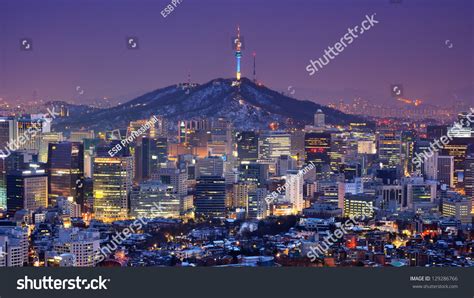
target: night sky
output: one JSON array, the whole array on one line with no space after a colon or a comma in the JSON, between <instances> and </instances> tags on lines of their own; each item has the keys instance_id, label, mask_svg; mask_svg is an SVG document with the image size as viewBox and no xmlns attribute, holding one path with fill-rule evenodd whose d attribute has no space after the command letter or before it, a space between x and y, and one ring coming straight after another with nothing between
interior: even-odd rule
<instances>
[{"instance_id":1,"label":"night sky","mask_svg":"<svg viewBox=\"0 0 474 298\"><path fill-rule=\"evenodd\" d=\"M407 98L419 98L429 103L448 103L457 99L474 104L473 86L474 82L474 0L397 0L372 0L183 0L166 19L159 13L172 0L0 0L0 97L10 102L31 100L34 94L43 100L60 99L78 103L104 97L130 99L137 95L186 80L189 72L193 81L203 83L215 78L234 76L235 63L231 45L231 39L239 23L245 43L242 64L243 76L252 77L252 51L257 52L257 77L267 86L278 91L293 90L295 98L308 99L323 103L360 96L381 103L390 102L390 84L402 83ZM360 24L367 15L374 14L380 23L358 38L324 68L311 77L305 69L310 60L322 57L324 49L336 42L347 32L347 28ZM33 51L20 51L20 38L32 39ZM138 37L138 50L127 49L126 37Z\"/></svg>"}]
</instances>

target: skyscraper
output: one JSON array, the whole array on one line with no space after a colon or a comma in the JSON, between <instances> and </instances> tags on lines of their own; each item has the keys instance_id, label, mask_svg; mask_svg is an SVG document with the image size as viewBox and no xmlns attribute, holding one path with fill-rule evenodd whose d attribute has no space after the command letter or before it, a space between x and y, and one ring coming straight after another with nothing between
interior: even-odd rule
<instances>
[{"instance_id":1,"label":"skyscraper","mask_svg":"<svg viewBox=\"0 0 474 298\"><path fill-rule=\"evenodd\" d=\"M379 160L383 167L394 168L401 165L401 137L400 133L389 129L382 129L379 131L378 142L378 156Z\"/></svg>"},{"instance_id":2,"label":"skyscraper","mask_svg":"<svg viewBox=\"0 0 474 298\"><path fill-rule=\"evenodd\" d=\"M312 162L317 165L317 170L320 170L322 165L329 165L330 161L331 138L331 134L327 133L313 132L309 132L305 134L305 143L306 163Z\"/></svg>"},{"instance_id":3,"label":"skyscraper","mask_svg":"<svg viewBox=\"0 0 474 298\"><path fill-rule=\"evenodd\" d=\"M314 115L314 126L318 128L324 128L325 126L325 115L322 111L321 109L318 109L316 113Z\"/></svg>"},{"instance_id":4,"label":"skyscraper","mask_svg":"<svg viewBox=\"0 0 474 298\"><path fill-rule=\"evenodd\" d=\"M287 172L286 177L286 183L287 185L285 195L286 200L292 203L295 212L300 212L304 209L303 188L303 175L299 174L300 171L292 170Z\"/></svg>"},{"instance_id":5,"label":"skyscraper","mask_svg":"<svg viewBox=\"0 0 474 298\"><path fill-rule=\"evenodd\" d=\"M196 167L196 172L197 178L201 177L202 176L217 176L221 177L223 176L224 168L224 163L223 159L219 157L211 156L212 157L207 157L203 159L198 159Z\"/></svg>"},{"instance_id":6,"label":"skyscraper","mask_svg":"<svg viewBox=\"0 0 474 298\"><path fill-rule=\"evenodd\" d=\"M178 218L180 215L180 199L177 195L173 195L173 187L170 185L166 185L158 181L149 180L140 184L138 188L132 191L130 200L131 208L131 216L137 218L141 217L146 218L164 217L165 218Z\"/></svg>"},{"instance_id":7,"label":"skyscraper","mask_svg":"<svg viewBox=\"0 0 474 298\"><path fill-rule=\"evenodd\" d=\"M226 194L225 179L221 177L215 176L201 176L197 181L196 188L196 192L194 202L196 215L212 216L215 217L225 216L226 210L226 203L225 205Z\"/></svg>"},{"instance_id":8,"label":"skyscraper","mask_svg":"<svg viewBox=\"0 0 474 298\"><path fill-rule=\"evenodd\" d=\"M116 220L126 219L128 211L128 197L131 190L132 182L133 158L129 155L125 155L110 157L99 156L94 158L94 175L93 173L94 188L93 192L94 196L94 208L95 218L101 220L108 222Z\"/></svg>"},{"instance_id":9,"label":"skyscraper","mask_svg":"<svg viewBox=\"0 0 474 298\"><path fill-rule=\"evenodd\" d=\"M275 161L282 155L291 155L291 135L285 132L275 131L271 131L263 133L259 136L258 140L259 159L264 160L270 160Z\"/></svg>"},{"instance_id":10,"label":"skyscraper","mask_svg":"<svg viewBox=\"0 0 474 298\"><path fill-rule=\"evenodd\" d=\"M75 202L83 206L84 203L82 190L80 186L84 178L84 147L82 143L72 142L62 142L58 143L51 143L48 147L48 161L47 165L49 174L49 191L52 203L54 203L57 197L61 196L66 197L74 197Z\"/></svg>"},{"instance_id":11,"label":"skyscraper","mask_svg":"<svg viewBox=\"0 0 474 298\"><path fill-rule=\"evenodd\" d=\"M18 131L16 121L14 117L0 117L0 155L7 155L8 153L8 149L6 149L8 143L12 142L17 136Z\"/></svg>"},{"instance_id":12,"label":"skyscraper","mask_svg":"<svg viewBox=\"0 0 474 298\"><path fill-rule=\"evenodd\" d=\"M464 174L465 184L464 182L465 189L465 193L468 199L471 199L472 203L471 205L474 206L474 154L468 156L465 160L465 167Z\"/></svg>"},{"instance_id":13,"label":"skyscraper","mask_svg":"<svg viewBox=\"0 0 474 298\"><path fill-rule=\"evenodd\" d=\"M253 131L242 131L237 136L237 150L238 160L243 161L256 162L258 158L258 138L257 134Z\"/></svg>"},{"instance_id":14,"label":"skyscraper","mask_svg":"<svg viewBox=\"0 0 474 298\"><path fill-rule=\"evenodd\" d=\"M52 143L58 143L63 141L63 137L62 132L50 132L48 133L44 133L40 141L40 147L39 152L38 161L42 163L47 163L48 161L49 144Z\"/></svg>"},{"instance_id":15,"label":"skyscraper","mask_svg":"<svg viewBox=\"0 0 474 298\"><path fill-rule=\"evenodd\" d=\"M28 170L15 170L7 172L7 211L10 216L14 215L16 211L24 209L31 213L35 211L39 208L48 206L48 177L44 169L40 169L35 165Z\"/></svg>"}]
</instances>

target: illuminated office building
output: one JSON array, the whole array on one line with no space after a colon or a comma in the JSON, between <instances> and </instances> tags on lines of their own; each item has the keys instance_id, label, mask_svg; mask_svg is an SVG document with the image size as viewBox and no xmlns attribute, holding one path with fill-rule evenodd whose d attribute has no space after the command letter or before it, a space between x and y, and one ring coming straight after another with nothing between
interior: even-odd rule
<instances>
[{"instance_id":1,"label":"illuminated office building","mask_svg":"<svg viewBox=\"0 0 474 298\"><path fill-rule=\"evenodd\" d=\"M24 118L19 118L17 121L17 131L16 144L18 145L18 149L22 149L33 150L39 151L43 132L43 128L46 123L43 119L33 119L30 117L26 117Z\"/></svg>"},{"instance_id":2,"label":"illuminated office building","mask_svg":"<svg viewBox=\"0 0 474 298\"><path fill-rule=\"evenodd\" d=\"M248 193L247 214L247 218L252 219L262 219L266 217L267 213L267 205L265 199L267 195L267 189L263 188L256 188L249 191Z\"/></svg>"},{"instance_id":3,"label":"illuminated office building","mask_svg":"<svg viewBox=\"0 0 474 298\"><path fill-rule=\"evenodd\" d=\"M443 203L442 208L442 212L443 216L449 217L453 217L460 221L463 224L472 224L472 216L471 212L472 206L472 200L461 197L454 198L446 199Z\"/></svg>"},{"instance_id":4,"label":"illuminated office building","mask_svg":"<svg viewBox=\"0 0 474 298\"><path fill-rule=\"evenodd\" d=\"M473 204L472 204L474 207L474 154L469 156L465 159L465 164L464 177L465 181L464 182L465 189L465 193L468 199L472 199L471 200Z\"/></svg>"},{"instance_id":5,"label":"illuminated office building","mask_svg":"<svg viewBox=\"0 0 474 298\"><path fill-rule=\"evenodd\" d=\"M259 153L258 155L260 160L276 160L282 155L291 155L291 135L284 132L272 131L260 134L258 141L258 149Z\"/></svg>"},{"instance_id":6,"label":"illuminated office building","mask_svg":"<svg viewBox=\"0 0 474 298\"><path fill-rule=\"evenodd\" d=\"M454 184L456 188L463 188L464 184L464 162L468 153L468 146L474 143L474 138L454 138L451 142L445 145L440 151L440 155L447 156L452 156L454 159Z\"/></svg>"},{"instance_id":7,"label":"illuminated office building","mask_svg":"<svg viewBox=\"0 0 474 298\"><path fill-rule=\"evenodd\" d=\"M23 209L27 210L30 214L39 208L48 206L48 176L44 169L39 169L37 165L32 164L29 169L8 171L7 174L7 210L9 215L11 216L15 214L15 212Z\"/></svg>"},{"instance_id":8,"label":"illuminated office building","mask_svg":"<svg viewBox=\"0 0 474 298\"><path fill-rule=\"evenodd\" d=\"M232 207L237 208L247 208L248 201L249 197L249 192L255 190L258 186L254 183L250 183L240 182L238 183L233 185L232 200Z\"/></svg>"},{"instance_id":9,"label":"illuminated office building","mask_svg":"<svg viewBox=\"0 0 474 298\"><path fill-rule=\"evenodd\" d=\"M401 137L399 133L391 130L385 129L379 130L378 141L378 157L380 162L383 167L394 168L401 165Z\"/></svg>"},{"instance_id":10,"label":"illuminated office building","mask_svg":"<svg viewBox=\"0 0 474 298\"><path fill-rule=\"evenodd\" d=\"M131 156L124 155L113 157L104 157L100 156L94 158L94 165L93 181L94 211L96 219L108 222L125 219L127 218L128 208L128 197L131 190L132 183L133 159Z\"/></svg>"},{"instance_id":11,"label":"illuminated office building","mask_svg":"<svg viewBox=\"0 0 474 298\"><path fill-rule=\"evenodd\" d=\"M300 171L292 170L287 172L286 179L285 183L287 186L285 190L285 200L292 203L293 207L295 213L301 213L304 207L303 188L303 183L304 181L303 176L298 172Z\"/></svg>"},{"instance_id":12,"label":"illuminated office building","mask_svg":"<svg viewBox=\"0 0 474 298\"><path fill-rule=\"evenodd\" d=\"M207 157L202 159L198 159L196 165L196 177L198 178L202 176L216 176L223 177L224 169L224 162L222 158L218 157L210 156L212 157Z\"/></svg>"},{"instance_id":13,"label":"illuminated office building","mask_svg":"<svg viewBox=\"0 0 474 298\"><path fill-rule=\"evenodd\" d=\"M180 214L180 199L177 195L173 195L173 187L170 185L166 185L158 181L151 180L141 183L138 187L132 191L130 201L131 216L135 218L154 218L158 217L169 218L179 218Z\"/></svg>"},{"instance_id":14,"label":"illuminated office building","mask_svg":"<svg viewBox=\"0 0 474 298\"><path fill-rule=\"evenodd\" d=\"M83 205L83 193L81 187L84 177L84 146L82 143L72 142L62 142L49 144L48 155L49 189L50 199L54 203L59 196L66 197L73 197L76 203Z\"/></svg>"},{"instance_id":15,"label":"illuminated office building","mask_svg":"<svg viewBox=\"0 0 474 298\"><path fill-rule=\"evenodd\" d=\"M313 162L316 166L317 170L320 170L323 165L329 165L330 161L331 139L331 133L311 132L305 133L305 143L306 163Z\"/></svg>"},{"instance_id":16,"label":"illuminated office building","mask_svg":"<svg viewBox=\"0 0 474 298\"><path fill-rule=\"evenodd\" d=\"M40 143L40 147L39 152L38 161L42 163L47 163L48 160L49 144L54 143L59 143L63 141L64 140L63 136L61 132L51 132L47 133L43 133Z\"/></svg>"},{"instance_id":17,"label":"illuminated office building","mask_svg":"<svg viewBox=\"0 0 474 298\"><path fill-rule=\"evenodd\" d=\"M268 165L259 163L243 163L239 165L239 169L240 175L239 180L245 182L256 183L258 187L266 183L268 178Z\"/></svg>"},{"instance_id":18,"label":"illuminated office building","mask_svg":"<svg viewBox=\"0 0 474 298\"><path fill-rule=\"evenodd\" d=\"M354 195L350 194L347 194L344 196L343 213L345 217L358 217L369 218L373 216L374 210L374 204L375 198L371 196L363 194Z\"/></svg>"}]
</instances>

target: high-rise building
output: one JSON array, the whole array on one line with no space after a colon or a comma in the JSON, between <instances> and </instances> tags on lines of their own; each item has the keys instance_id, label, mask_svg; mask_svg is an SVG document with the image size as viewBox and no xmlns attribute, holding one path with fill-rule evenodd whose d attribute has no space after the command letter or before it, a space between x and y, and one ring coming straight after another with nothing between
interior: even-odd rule
<instances>
[{"instance_id":1,"label":"high-rise building","mask_svg":"<svg viewBox=\"0 0 474 298\"><path fill-rule=\"evenodd\" d=\"M420 208L425 207L430 208L434 206L433 203L437 196L437 181L428 180L424 180L423 177L409 177L401 179L401 183L404 188L403 192L405 196L404 200L404 204L409 210L417 212L419 206Z\"/></svg>"},{"instance_id":2,"label":"high-rise building","mask_svg":"<svg viewBox=\"0 0 474 298\"><path fill-rule=\"evenodd\" d=\"M311 132L305 133L305 143L306 163L313 162L316 166L317 170L320 170L323 165L329 165L330 161L331 139L331 133Z\"/></svg>"},{"instance_id":3,"label":"high-rise building","mask_svg":"<svg viewBox=\"0 0 474 298\"><path fill-rule=\"evenodd\" d=\"M9 215L14 216L15 212L23 209L27 210L30 214L39 208L48 206L48 176L44 169L39 169L37 165L31 165L34 166L27 170L15 170L7 172L7 210Z\"/></svg>"},{"instance_id":4,"label":"high-rise building","mask_svg":"<svg viewBox=\"0 0 474 298\"><path fill-rule=\"evenodd\" d=\"M318 109L316 113L314 115L314 126L317 128L324 128L326 124L325 121L325 115L321 109Z\"/></svg>"},{"instance_id":5,"label":"high-rise building","mask_svg":"<svg viewBox=\"0 0 474 298\"><path fill-rule=\"evenodd\" d=\"M464 179L464 185L465 193L468 199L471 199L472 203L472 206L474 206L474 154L468 156L465 160Z\"/></svg>"},{"instance_id":6,"label":"high-rise building","mask_svg":"<svg viewBox=\"0 0 474 298\"><path fill-rule=\"evenodd\" d=\"M449 217L453 217L460 221L463 224L472 224L472 216L471 212L472 208L472 200L466 198L460 197L455 197L457 198L452 198L444 200L442 207L442 212L443 216Z\"/></svg>"},{"instance_id":7,"label":"high-rise building","mask_svg":"<svg viewBox=\"0 0 474 298\"><path fill-rule=\"evenodd\" d=\"M446 136L447 135L448 127L445 125L428 125L427 128L427 138L430 140L440 139L442 136Z\"/></svg>"},{"instance_id":8,"label":"high-rise building","mask_svg":"<svg viewBox=\"0 0 474 298\"><path fill-rule=\"evenodd\" d=\"M22 149L33 150L39 151L43 132L43 127L46 122L40 119L34 119L30 117L26 117L17 119L17 128L18 136L17 134L16 144L18 145L18 149Z\"/></svg>"},{"instance_id":9,"label":"high-rise building","mask_svg":"<svg viewBox=\"0 0 474 298\"><path fill-rule=\"evenodd\" d=\"M281 155L291 155L291 135L285 132L272 131L260 134L258 141L259 159L264 160L272 160L276 161Z\"/></svg>"},{"instance_id":10,"label":"high-rise building","mask_svg":"<svg viewBox=\"0 0 474 298\"><path fill-rule=\"evenodd\" d=\"M297 166L296 165L296 160L291 157L292 156L283 155L278 158L276 166L277 167L276 172L276 173L278 176L282 176L286 175L287 171L290 170L295 170Z\"/></svg>"},{"instance_id":11,"label":"high-rise building","mask_svg":"<svg viewBox=\"0 0 474 298\"><path fill-rule=\"evenodd\" d=\"M22 267L28 263L28 227L10 226L4 225L6 226L0 226L0 267Z\"/></svg>"},{"instance_id":12,"label":"high-rise building","mask_svg":"<svg viewBox=\"0 0 474 298\"><path fill-rule=\"evenodd\" d=\"M242 162L239 166L240 177L239 180L246 182L256 183L258 187L265 184L268 178L268 164Z\"/></svg>"},{"instance_id":13,"label":"high-rise building","mask_svg":"<svg viewBox=\"0 0 474 298\"><path fill-rule=\"evenodd\" d=\"M380 162L383 167L394 168L401 165L401 136L399 132L394 131L387 129L380 129L378 137L378 157Z\"/></svg>"},{"instance_id":14,"label":"high-rise building","mask_svg":"<svg viewBox=\"0 0 474 298\"><path fill-rule=\"evenodd\" d=\"M172 186L171 192L181 197L187 195L187 174L185 170L173 168L160 168L156 173L152 174L152 180L156 180L160 181L164 184Z\"/></svg>"},{"instance_id":15,"label":"high-rise building","mask_svg":"<svg viewBox=\"0 0 474 298\"><path fill-rule=\"evenodd\" d=\"M400 185L382 185L377 189L382 198L381 203L381 208L386 211L393 212L401 211L404 206L403 204L404 196L404 188Z\"/></svg>"},{"instance_id":16,"label":"high-rise building","mask_svg":"<svg viewBox=\"0 0 474 298\"><path fill-rule=\"evenodd\" d=\"M72 142L62 142L58 143L53 143L49 144L48 153L48 161L47 165L49 176L49 195L53 204L58 196L67 197L73 197L76 203L80 204L82 207L84 204L83 193L81 187L84 177L84 146L82 143Z\"/></svg>"},{"instance_id":17,"label":"high-rise building","mask_svg":"<svg viewBox=\"0 0 474 298\"><path fill-rule=\"evenodd\" d=\"M17 136L18 132L18 128L16 123L16 119L13 117L0 117L0 155L8 155L9 149L6 148L10 142L11 143Z\"/></svg>"},{"instance_id":18,"label":"high-rise building","mask_svg":"<svg viewBox=\"0 0 474 298\"><path fill-rule=\"evenodd\" d=\"M362 217L369 218L373 216L374 210L374 204L375 198L371 196L363 194L355 195L350 194L346 194L344 198L344 206L343 213L345 217Z\"/></svg>"},{"instance_id":19,"label":"high-rise building","mask_svg":"<svg viewBox=\"0 0 474 298\"><path fill-rule=\"evenodd\" d=\"M162 137L154 138L147 137L143 137L139 143L135 148L135 180L140 182L146 180L150 178L152 173L156 173L160 167L163 162L164 164L167 160L167 139Z\"/></svg>"},{"instance_id":20,"label":"high-rise building","mask_svg":"<svg viewBox=\"0 0 474 298\"><path fill-rule=\"evenodd\" d=\"M208 155L213 156L227 157L232 155L232 123L228 119L224 118L219 118L214 120L212 124L210 139L207 145L208 149Z\"/></svg>"},{"instance_id":21,"label":"high-rise building","mask_svg":"<svg viewBox=\"0 0 474 298\"><path fill-rule=\"evenodd\" d=\"M225 216L226 210L226 192L225 179L221 177L215 176L201 176L197 181L196 186L196 190L194 202L195 209L196 215L202 215L207 216L220 217Z\"/></svg>"},{"instance_id":22,"label":"high-rise building","mask_svg":"<svg viewBox=\"0 0 474 298\"><path fill-rule=\"evenodd\" d=\"M217 176L222 177L224 172L224 162L222 158L220 157L214 156L210 156L212 157L207 157L203 159L198 159L197 161L196 168L196 172L197 178L201 177L202 176Z\"/></svg>"},{"instance_id":23,"label":"high-rise building","mask_svg":"<svg viewBox=\"0 0 474 298\"><path fill-rule=\"evenodd\" d=\"M291 133L291 156L295 158L296 158L297 162L298 162L298 166L300 166L304 163L305 157L305 134L304 130L296 130Z\"/></svg>"},{"instance_id":24,"label":"high-rise building","mask_svg":"<svg viewBox=\"0 0 474 298\"><path fill-rule=\"evenodd\" d=\"M454 188L454 157L452 156L438 156L437 161L437 179L441 184L445 184L452 188Z\"/></svg>"},{"instance_id":25,"label":"high-rise building","mask_svg":"<svg viewBox=\"0 0 474 298\"><path fill-rule=\"evenodd\" d=\"M444 148L440 150L440 155L446 156L450 156L454 157L454 185L458 188L462 188L464 184L464 162L468 152L469 145L474 143L474 138L454 138L452 141L442 147Z\"/></svg>"},{"instance_id":26,"label":"high-rise building","mask_svg":"<svg viewBox=\"0 0 474 298\"><path fill-rule=\"evenodd\" d=\"M265 198L266 198L268 191L264 188L256 188L249 191L248 193L247 216L247 218L252 219L262 219L266 217L267 213L267 206Z\"/></svg>"},{"instance_id":27,"label":"high-rise building","mask_svg":"<svg viewBox=\"0 0 474 298\"><path fill-rule=\"evenodd\" d=\"M411 131L401 131L401 143L400 147L401 153L400 159L401 159L402 172L406 175L408 175L413 172L415 168L412 162L414 156L415 146L415 132Z\"/></svg>"},{"instance_id":28,"label":"high-rise building","mask_svg":"<svg viewBox=\"0 0 474 298\"><path fill-rule=\"evenodd\" d=\"M237 208L247 208L248 201L249 197L249 193L257 188L257 185L254 183L239 182L239 183L233 185L232 200L232 207Z\"/></svg>"},{"instance_id":29,"label":"high-rise building","mask_svg":"<svg viewBox=\"0 0 474 298\"><path fill-rule=\"evenodd\" d=\"M293 204L294 211L299 213L303 211L304 206L303 189L303 185L304 181L303 176L298 172L300 171L292 170L287 172L286 177L286 184L287 186L285 192L285 199Z\"/></svg>"},{"instance_id":30,"label":"high-rise building","mask_svg":"<svg viewBox=\"0 0 474 298\"><path fill-rule=\"evenodd\" d=\"M125 219L127 218L128 210L128 199L132 184L133 162L133 158L128 155L110 157L104 157L100 156L94 158L94 167L93 180L94 184L93 195L94 199L93 206L96 219L108 222Z\"/></svg>"},{"instance_id":31,"label":"high-rise building","mask_svg":"<svg viewBox=\"0 0 474 298\"><path fill-rule=\"evenodd\" d=\"M42 163L47 163L48 160L49 144L54 143L58 143L63 141L63 137L62 132L50 132L48 133L43 133L40 143L40 147L39 152L38 161Z\"/></svg>"},{"instance_id":32,"label":"high-rise building","mask_svg":"<svg viewBox=\"0 0 474 298\"><path fill-rule=\"evenodd\" d=\"M77 267L93 267L96 265L97 259L96 259L100 249L100 232L96 231L81 230L78 228L72 228L66 229L63 228L59 229L58 238L54 240L53 246L54 252L61 254L68 253L74 255L76 261L75 263Z\"/></svg>"},{"instance_id":33,"label":"high-rise building","mask_svg":"<svg viewBox=\"0 0 474 298\"><path fill-rule=\"evenodd\" d=\"M141 183L138 187L132 191L130 201L131 216L137 218L153 218L157 217L172 218L179 218L180 214L180 198L176 195L173 194L173 187L170 185L166 185L158 181L151 180Z\"/></svg>"},{"instance_id":34,"label":"high-rise building","mask_svg":"<svg viewBox=\"0 0 474 298\"><path fill-rule=\"evenodd\" d=\"M244 131L237 134L237 150L238 160L243 161L256 162L258 158L258 137L255 131Z\"/></svg>"}]
</instances>

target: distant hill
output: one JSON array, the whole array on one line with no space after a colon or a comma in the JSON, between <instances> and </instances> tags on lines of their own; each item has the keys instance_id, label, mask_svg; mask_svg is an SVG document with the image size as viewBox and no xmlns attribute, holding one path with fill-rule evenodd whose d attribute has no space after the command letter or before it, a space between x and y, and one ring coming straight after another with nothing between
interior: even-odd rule
<instances>
[{"instance_id":1,"label":"distant hill","mask_svg":"<svg viewBox=\"0 0 474 298\"><path fill-rule=\"evenodd\" d=\"M346 124L352 121L362 120L360 117L345 114L339 111L308 101L299 100L283 95L264 86L258 85L246 78L242 78L240 86L232 86L232 79L225 79L219 78L202 85L189 88L180 84L166 87L147 93L121 105L106 109L91 109L77 108L71 109L71 117L60 119L54 126L56 130L73 129L93 129L97 131L126 127L130 121L147 118L152 115L162 115L173 123L184 119L225 117L232 121L235 127L241 129L266 129L271 122L278 122L282 129L290 123L302 126L313 122L314 113L319 109L324 112L328 123L339 124Z\"/></svg>"}]
</instances>

